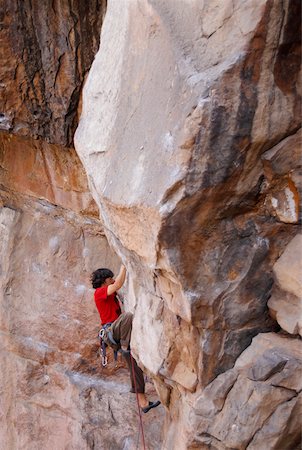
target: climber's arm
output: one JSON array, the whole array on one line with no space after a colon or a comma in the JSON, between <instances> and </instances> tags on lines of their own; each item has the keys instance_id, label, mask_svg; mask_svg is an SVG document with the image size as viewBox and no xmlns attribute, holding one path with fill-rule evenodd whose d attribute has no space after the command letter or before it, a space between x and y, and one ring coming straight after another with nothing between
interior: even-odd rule
<instances>
[{"instance_id":1,"label":"climber's arm","mask_svg":"<svg viewBox=\"0 0 302 450\"><path fill-rule=\"evenodd\" d=\"M126 268L122 265L114 283L108 286L107 293L107 295L111 295L112 294L121 288L124 283L126 276Z\"/></svg>"}]
</instances>

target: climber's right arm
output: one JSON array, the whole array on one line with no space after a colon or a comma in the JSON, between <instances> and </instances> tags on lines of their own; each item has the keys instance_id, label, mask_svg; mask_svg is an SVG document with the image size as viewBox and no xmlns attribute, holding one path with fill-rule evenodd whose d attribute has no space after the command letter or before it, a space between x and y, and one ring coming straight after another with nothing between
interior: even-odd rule
<instances>
[{"instance_id":1,"label":"climber's right arm","mask_svg":"<svg viewBox=\"0 0 302 450\"><path fill-rule=\"evenodd\" d=\"M122 265L120 269L119 273L116 278L114 282L114 283L109 285L107 291L107 295L111 295L112 294L118 290L123 286L126 276L126 270L125 266Z\"/></svg>"}]
</instances>

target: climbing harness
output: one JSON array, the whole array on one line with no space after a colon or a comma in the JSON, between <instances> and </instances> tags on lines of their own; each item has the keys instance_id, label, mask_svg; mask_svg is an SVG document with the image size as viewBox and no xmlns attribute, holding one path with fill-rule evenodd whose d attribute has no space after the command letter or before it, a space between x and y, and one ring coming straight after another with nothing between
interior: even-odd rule
<instances>
[{"instance_id":1,"label":"climbing harness","mask_svg":"<svg viewBox=\"0 0 302 450\"><path fill-rule=\"evenodd\" d=\"M117 352L119 345L114 339L112 333L110 326L111 327L112 323L109 322L103 326L99 332L100 347L100 351L102 364L103 367L107 366L108 360L106 353L106 348L108 345L114 348L114 360L117 361Z\"/></svg>"},{"instance_id":2,"label":"climbing harness","mask_svg":"<svg viewBox=\"0 0 302 450\"><path fill-rule=\"evenodd\" d=\"M136 395L137 404L138 408L139 416L140 427L142 436L143 445L143 449L146 450L145 441L145 439L143 425L141 410L139 403L137 388L136 381L133 357L130 351L131 366L132 368L132 374L134 383L134 387Z\"/></svg>"}]
</instances>

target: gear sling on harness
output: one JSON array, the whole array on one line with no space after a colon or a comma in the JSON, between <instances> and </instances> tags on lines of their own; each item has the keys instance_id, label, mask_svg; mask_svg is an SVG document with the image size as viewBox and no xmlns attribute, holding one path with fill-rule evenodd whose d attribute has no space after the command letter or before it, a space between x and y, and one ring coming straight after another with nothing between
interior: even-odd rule
<instances>
[{"instance_id":1,"label":"gear sling on harness","mask_svg":"<svg viewBox=\"0 0 302 450\"><path fill-rule=\"evenodd\" d=\"M106 366L108 362L108 359L106 355L106 348L108 345L113 348L114 352L114 360L117 361L117 356L120 345L114 340L111 328L112 323L110 322L102 326L101 330L99 332L100 346L101 350L101 354L102 366Z\"/></svg>"}]
</instances>

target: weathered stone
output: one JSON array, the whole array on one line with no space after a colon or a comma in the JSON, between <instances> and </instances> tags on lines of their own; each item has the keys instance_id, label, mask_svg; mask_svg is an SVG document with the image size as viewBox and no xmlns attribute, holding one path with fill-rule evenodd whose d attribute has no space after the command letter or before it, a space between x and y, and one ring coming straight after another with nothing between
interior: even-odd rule
<instances>
[{"instance_id":1,"label":"weathered stone","mask_svg":"<svg viewBox=\"0 0 302 450\"><path fill-rule=\"evenodd\" d=\"M277 408L269 418L260 431L256 433L252 441L247 447L248 450L259 450L263 445L271 450L290 450L299 449L301 442L301 421L300 421L302 410L302 397L300 394L298 397L284 403L277 407Z\"/></svg>"},{"instance_id":2,"label":"weathered stone","mask_svg":"<svg viewBox=\"0 0 302 450\"><path fill-rule=\"evenodd\" d=\"M224 450L226 449L225 445L215 438L215 437L206 434L199 436L195 439L194 443L188 446L188 450L196 450L194 449L203 450Z\"/></svg>"},{"instance_id":3,"label":"weathered stone","mask_svg":"<svg viewBox=\"0 0 302 450\"><path fill-rule=\"evenodd\" d=\"M250 441L252 436L260 429L278 406L294 397L294 392L276 388L258 382L254 383L245 378L239 378L226 400L223 410L219 416L209 427L208 432L219 440L223 442L226 448L244 449Z\"/></svg>"},{"instance_id":4,"label":"weathered stone","mask_svg":"<svg viewBox=\"0 0 302 450\"><path fill-rule=\"evenodd\" d=\"M218 375L232 368L237 358L258 333L280 329L268 313L267 303L273 286L272 266L296 231L297 210L287 215L288 202L278 211L279 217L268 206L268 199L276 192L284 193L287 186L292 190L292 179L286 184L281 175L266 178L261 155L296 133L300 126L297 111L300 101L300 67L295 57L292 61L293 85L284 77L284 68L288 59L285 48L299 49L298 8L296 4L251 0L244 2L190 2L159 1L122 3L114 0L109 3L101 37L101 45L85 84L82 115L75 137L76 148L88 174L92 191L100 209L109 241L124 261L129 272L130 302L135 311L132 346L141 363L169 388L169 404L166 389L160 389L169 411L164 448L185 448L192 439L187 413L194 398ZM200 432L196 439L214 436L206 445L245 448L279 404L292 398L294 392L271 386L269 381L274 371L264 369L268 381L251 381L244 374L226 397L226 408L212 425L201 415L194 422ZM197 375L196 395L185 388L184 380L188 373ZM181 376L173 380L173 374L177 367L186 367ZM243 432L239 433L241 408L243 412ZM239 397L237 403L233 395L233 389ZM237 428L232 430L234 416Z\"/></svg>"},{"instance_id":5,"label":"weathered stone","mask_svg":"<svg viewBox=\"0 0 302 450\"><path fill-rule=\"evenodd\" d=\"M0 130L5 130L16 134L42 138L48 142L71 146L74 132L78 122L80 94L83 83L99 45L99 36L106 7L106 1L93 0L88 2L63 0L58 2L20 0L16 1L6 0L1 3L1 55L0 84L1 95L0 110Z\"/></svg>"},{"instance_id":6,"label":"weathered stone","mask_svg":"<svg viewBox=\"0 0 302 450\"><path fill-rule=\"evenodd\" d=\"M137 417L137 406L135 396L129 393L129 376L127 371L120 371L108 379L72 371L66 371L66 366L59 364L46 364L42 365L33 359L28 359L11 352L7 353L1 350L1 360L6 370L1 370L0 376L2 389L1 398L1 409L2 417L8 417L10 428L0 426L0 436L2 448L38 448L42 447L48 450L69 448L73 449L108 448L134 448L137 444L139 431ZM148 412L150 424L146 420L144 426L146 446L153 450L160 450L160 441L159 424L158 419L162 413L158 407L156 412ZM151 385L147 383L147 392L151 399L155 394L154 390ZM128 413L125 421L125 409ZM140 435L139 443L143 442Z\"/></svg>"},{"instance_id":7,"label":"weathered stone","mask_svg":"<svg viewBox=\"0 0 302 450\"><path fill-rule=\"evenodd\" d=\"M268 191L265 204L269 213L283 222L288 223L298 223L302 216L301 215L300 201L302 193L302 177L300 159L301 135L301 128L297 133L283 140L274 147L262 155L264 171L268 184Z\"/></svg>"},{"instance_id":8,"label":"weathered stone","mask_svg":"<svg viewBox=\"0 0 302 450\"><path fill-rule=\"evenodd\" d=\"M278 219L283 222L288 223L298 223L299 217L299 197L296 189L293 183L286 183L285 185L281 186L272 193L268 198L271 204L271 208Z\"/></svg>"},{"instance_id":9,"label":"weathered stone","mask_svg":"<svg viewBox=\"0 0 302 450\"><path fill-rule=\"evenodd\" d=\"M168 407L170 402L171 389L167 384L157 377L152 381L154 381L154 385L156 389L157 393L158 392L162 402L162 404Z\"/></svg>"},{"instance_id":10,"label":"weathered stone","mask_svg":"<svg viewBox=\"0 0 302 450\"><path fill-rule=\"evenodd\" d=\"M284 448L294 448L299 441L300 431L296 417L300 400L297 396L301 385L300 368L301 363L296 359L301 353L300 343L296 340L283 337L271 333L266 335L260 335L254 338L252 345L245 351L237 361L235 369L230 370L219 376L204 389L194 405L195 414L191 411L192 439L190 448L199 448L197 444L208 445L208 448L227 449L261 448L262 442L271 449L283 448L280 442L284 443Z\"/></svg>"},{"instance_id":11,"label":"weathered stone","mask_svg":"<svg viewBox=\"0 0 302 450\"><path fill-rule=\"evenodd\" d=\"M302 234L298 234L292 239L278 260L274 265L273 269L278 283L283 290L291 293L298 297L301 297L302 287Z\"/></svg>"},{"instance_id":12,"label":"weathered stone","mask_svg":"<svg viewBox=\"0 0 302 450\"><path fill-rule=\"evenodd\" d=\"M93 292L88 286L89 273L104 260L114 269L118 267L116 258L111 253L98 221L81 217L47 203L33 203L28 199L26 204L23 198L22 211L16 203L18 210L4 207L0 211L1 272L0 279L3 296L1 300L1 367L0 374L2 411L9 426L0 427L0 439L4 448L29 448L36 446L47 449L75 448L91 448L93 442L98 446L122 448L125 443L131 447L137 436L137 417L135 397L130 398L128 372L105 379L98 355L98 343L97 336L99 319L92 300ZM148 448L159 448L160 434L152 429L161 415L159 410L156 415L152 413L152 427L145 426ZM95 393L94 400L82 394L88 390ZM113 436L107 429L113 424L116 430ZM78 380L75 387L70 380ZM127 420L125 425L125 410L127 410ZM69 376L66 370L73 371ZM13 266L16 276L11 272Z\"/></svg>"},{"instance_id":13,"label":"weathered stone","mask_svg":"<svg viewBox=\"0 0 302 450\"><path fill-rule=\"evenodd\" d=\"M0 130L4 131L0 135L0 302L1 366L0 370L1 398L1 417L0 436L1 448L87 449L92 448L133 448L138 445L137 405L134 394L129 394L129 375L120 359L114 367L110 351L108 367L101 368L98 338L99 317L95 309L89 278L90 272L100 266L107 265L116 271L119 264L105 237L96 206L88 189L86 175L71 145L81 107L80 100L81 88L99 43L99 34L106 7L106 1L78 2L68 1L40 2L32 1L12 2L8 0L1 4L1 69ZM148 413L149 422L144 425L146 444L150 449L159 449L161 437L160 433L163 409L159 408ZM147 383L147 393L155 398L155 392L151 384ZM70 145L70 148L50 144Z\"/></svg>"},{"instance_id":14,"label":"weathered stone","mask_svg":"<svg viewBox=\"0 0 302 450\"><path fill-rule=\"evenodd\" d=\"M2 448L88 449L96 445L103 448L131 448L137 444L137 407L135 397L129 393L129 375L119 357L117 365L113 364L110 351L108 368L101 368L98 337L99 317L93 302L93 291L90 287L89 278L91 271L100 266L107 265L116 271L119 265L118 259L109 247L100 222L95 216L96 212L81 165L73 149L63 149L46 143L2 134L1 139L0 275L0 353L1 415L0 440ZM145 424L145 437L148 448L159 449L161 437L159 430L164 410L158 408L158 412L151 412L151 425ZM151 398L157 396L151 384L147 382L147 391Z\"/></svg>"},{"instance_id":15,"label":"weathered stone","mask_svg":"<svg viewBox=\"0 0 302 450\"><path fill-rule=\"evenodd\" d=\"M275 287L270 298L268 302L268 306L271 314L278 322L282 329L286 331L291 334L302 334L302 297L297 297L289 292L286 292Z\"/></svg>"},{"instance_id":16,"label":"weathered stone","mask_svg":"<svg viewBox=\"0 0 302 450\"><path fill-rule=\"evenodd\" d=\"M45 141L23 138L10 134L0 133L0 176L1 184L7 189L40 199L44 199L51 203L73 211L91 216L98 217L98 210L89 190L86 175L80 162L73 148L64 148L54 145L49 144Z\"/></svg>"},{"instance_id":17,"label":"weathered stone","mask_svg":"<svg viewBox=\"0 0 302 450\"><path fill-rule=\"evenodd\" d=\"M295 444L298 434L298 409L300 342L298 338L261 332L279 330L276 311L271 318L266 307L273 286L272 267L297 232L302 180L297 149L301 98L300 31L300 2L267 0L182 2L156 0L110 1L102 30L100 50L89 73L83 97L83 114L76 138L77 149L88 173L89 186L98 204L108 240L127 267L128 275L126 307L135 312L131 348L149 376L153 376L167 411L163 449L245 449L250 445L277 448ZM9 141L11 134L3 138L1 195L3 248L2 349L5 370L1 371L5 419L15 426L0 428L0 439L6 447L81 448L133 448L136 442L134 399L130 406L125 383L99 367L96 336L98 318L91 299L89 272L104 262L115 270L119 261L111 252L89 200L82 172L71 151L23 139ZM80 88L98 43L105 2L56 2L46 5L33 1L13 4L7 1L1 18L4 55L1 77L5 88L2 130L70 145L77 119ZM145 422L148 448L159 447L163 408L157 408ZM283 318L283 323L293 323L292 319ZM275 282L272 298L279 288ZM16 159L11 157L16 146Z\"/></svg>"},{"instance_id":18,"label":"weathered stone","mask_svg":"<svg viewBox=\"0 0 302 450\"><path fill-rule=\"evenodd\" d=\"M273 267L274 272L277 282L281 289L275 288L268 303L272 317L275 317L282 328L289 333L302 335L302 248L302 235L298 234L291 240L282 254Z\"/></svg>"},{"instance_id":19,"label":"weathered stone","mask_svg":"<svg viewBox=\"0 0 302 450\"><path fill-rule=\"evenodd\" d=\"M262 158L264 166L264 172L267 178L271 181L274 177L279 176L287 175L297 171L299 168L301 160L300 159L300 151L302 135L302 130L300 129L297 133L292 136L287 137L274 147L263 154Z\"/></svg>"},{"instance_id":20,"label":"weathered stone","mask_svg":"<svg viewBox=\"0 0 302 450\"><path fill-rule=\"evenodd\" d=\"M261 236L261 224L251 226L248 220L239 225L233 219L256 207L259 196L262 165L257 162L257 150L267 141L267 122L284 137L298 126L287 119L276 121L273 111L281 108L274 105L264 111L267 118L263 120L263 93L267 89L269 76L264 73L271 66L272 48L276 46L276 29L281 26L279 6L264 2L239 6L234 15L247 30L245 46L251 46L247 57L235 58L244 49L243 40L234 40L239 28L232 28L233 15L220 23L221 27L213 36L212 46L223 58L219 64L212 66L213 56L207 52L207 47L192 47L191 58L198 66L186 66L174 48L183 48L195 39L193 28L178 22L183 6L177 4L168 16L160 2L137 9L136 3L122 6L113 1L109 7L102 33L101 48L94 62L85 86L82 119L76 135L76 147L90 177L92 189L110 233L109 239L120 254L131 252L137 256L127 255L132 278L140 272L140 264L144 266L144 281L133 288L134 297L143 299L143 307L138 306L135 312L143 318L134 322L138 335L152 333L148 321L143 320L144 313L156 274L156 294L164 298L169 309L186 321L212 329L224 303L226 329L215 352L222 356L209 368L207 380L229 367L258 331L272 329L273 325L268 316L266 305L272 283L269 273L269 239ZM150 360L157 358L154 350L140 341L138 354L152 354ZM200 16L205 24L216 8L200 7ZM255 59L263 58L263 74L253 70ZM152 128L146 132L144 118L147 111ZM128 127L114 127L114 134L109 124L126 123ZM222 32L229 36L227 41L218 39ZM174 105L169 113L160 105ZM159 92L160 80L164 78L167 82ZM128 48L135 48L137 53L129 55ZM123 173L116 183L114 173ZM148 42L149 46L138 46L137 42ZM145 92L140 100L135 93ZM127 163L127 171L123 170L124 158ZM126 88L129 97L121 95ZM243 335L249 335L249 339L239 339ZM154 371L152 363L147 368ZM225 192L232 192L226 199ZM158 60L162 66L158 72Z\"/></svg>"},{"instance_id":21,"label":"weathered stone","mask_svg":"<svg viewBox=\"0 0 302 450\"><path fill-rule=\"evenodd\" d=\"M13 226L7 227L7 218L1 231L3 239L10 251L2 254L1 267L12 266L19 277L8 276L9 271L3 273L2 285L4 296L1 305L1 328L4 332L15 334L26 342L41 345L44 350L50 349L69 358L78 358L85 347L91 345L89 329L92 325L97 326L98 320L92 304L88 301L92 291L87 287L86 280L103 251L104 244L100 238L100 224L89 219L80 218L62 211L58 217L57 209L48 204L29 204L26 209L15 214ZM3 218L11 217L11 208L3 208ZM83 313L86 320L86 325L78 319ZM78 255L87 254L81 258L82 262L78 266ZM64 337L56 331L64 328ZM22 242L22 246L14 246L13 242ZM83 301L86 309L81 312ZM77 341L77 349L71 351Z\"/></svg>"},{"instance_id":22,"label":"weathered stone","mask_svg":"<svg viewBox=\"0 0 302 450\"><path fill-rule=\"evenodd\" d=\"M238 373L235 369L231 369L220 375L211 383L204 389L201 395L197 398L195 403L194 408L197 414L206 417L212 417L220 411L221 411L224 405L226 397L238 378Z\"/></svg>"},{"instance_id":23,"label":"weathered stone","mask_svg":"<svg viewBox=\"0 0 302 450\"><path fill-rule=\"evenodd\" d=\"M248 379L244 376L240 375L226 398L223 409L214 416L195 418L193 425L195 429L195 441L198 441L203 436L210 438L208 443L215 446L216 440L221 443L221 448L230 449L244 449L258 430L262 428L275 409L280 405L294 397L296 395L291 391L276 388L261 382L254 382Z\"/></svg>"},{"instance_id":24,"label":"weathered stone","mask_svg":"<svg viewBox=\"0 0 302 450\"><path fill-rule=\"evenodd\" d=\"M255 381L264 381L266 380L276 373L282 371L288 360L283 356L276 352L268 350L268 351L264 352L262 356L256 360L255 364L249 369L248 374L249 378Z\"/></svg>"},{"instance_id":25,"label":"weathered stone","mask_svg":"<svg viewBox=\"0 0 302 450\"><path fill-rule=\"evenodd\" d=\"M288 360L283 370L276 374L271 377L270 382L272 385L294 390L298 393L302 391L302 376L301 378L302 370L302 362L297 359L291 358L293 359Z\"/></svg>"},{"instance_id":26,"label":"weathered stone","mask_svg":"<svg viewBox=\"0 0 302 450\"><path fill-rule=\"evenodd\" d=\"M193 391L196 386L197 382L197 375L193 372L181 361L176 365L176 367L171 377L172 380L175 381L186 388L187 389L191 391Z\"/></svg>"},{"instance_id":27,"label":"weathered stone","mask_svg":"<svg viewBox=\"0 0 302 450\"><path fill-rule=\"evenodd\" d=\"M284 356L285 359L295 359L300 360L301 356L301 349L300 340L295 339L288 337L283 336L273 333L261 333L254 338L252 343L240 356L236 361L235 368L240 369L246 368L247 369L253 366L256 362L258 358L262 356L265 352L270 351L280 355Z\"/></svg>"}]
</instances>

